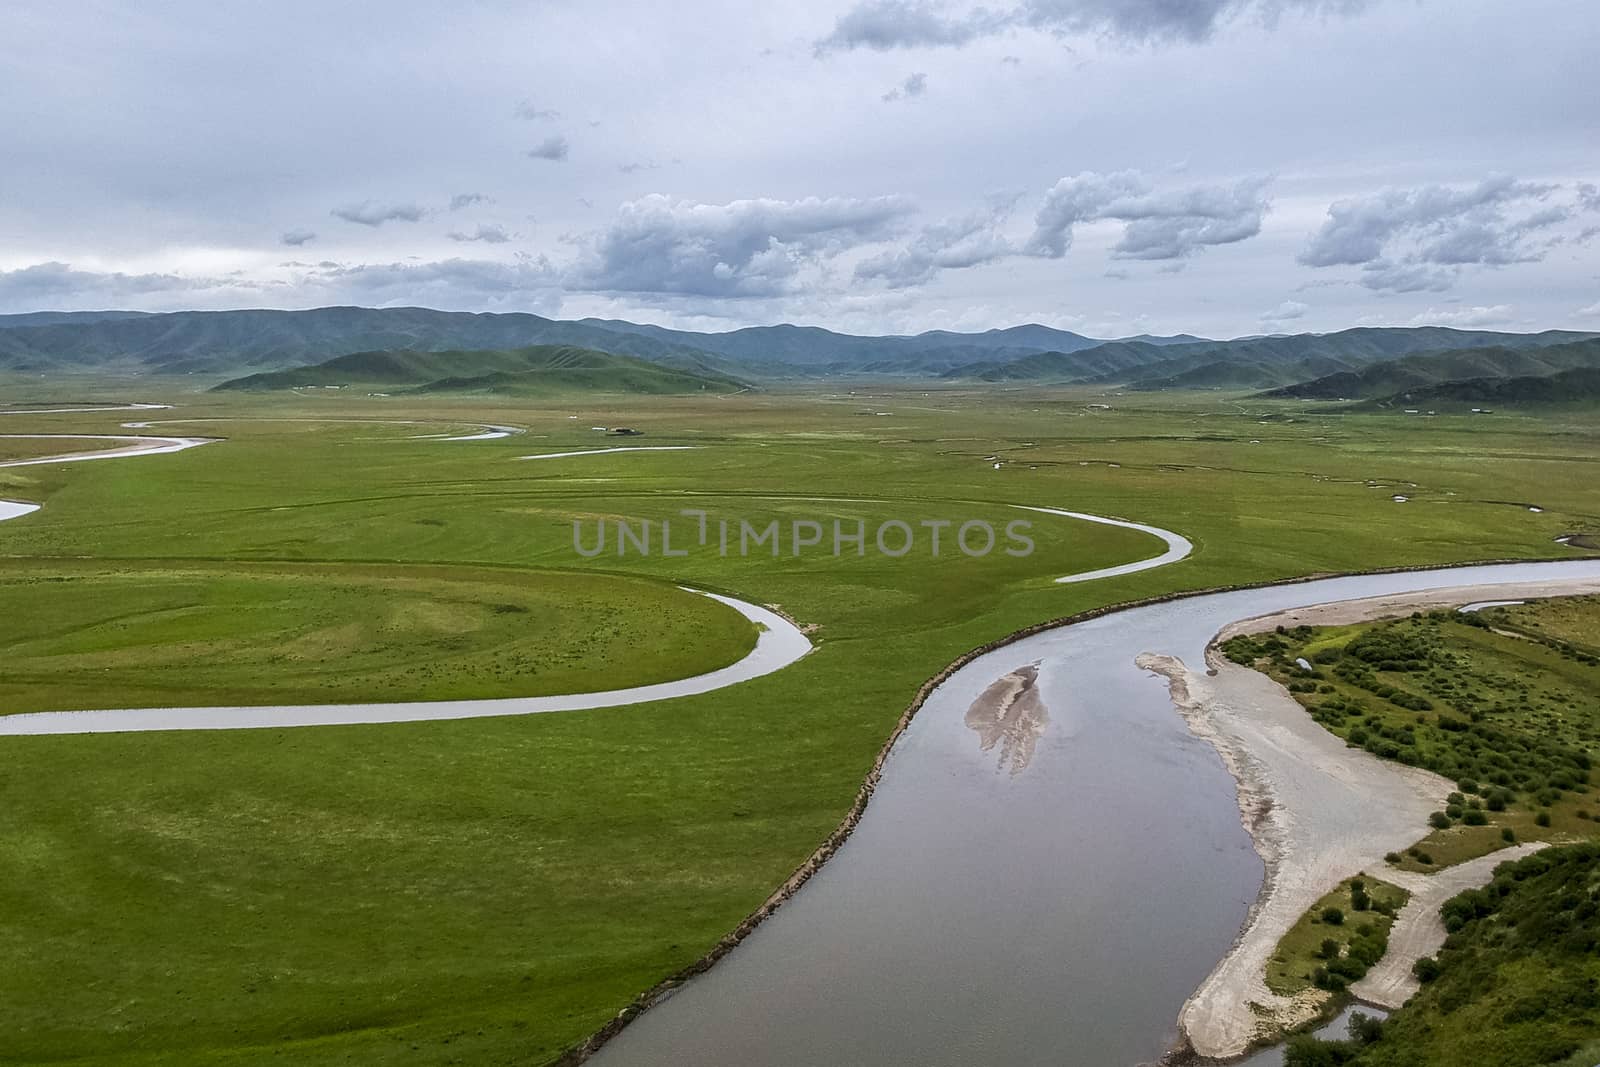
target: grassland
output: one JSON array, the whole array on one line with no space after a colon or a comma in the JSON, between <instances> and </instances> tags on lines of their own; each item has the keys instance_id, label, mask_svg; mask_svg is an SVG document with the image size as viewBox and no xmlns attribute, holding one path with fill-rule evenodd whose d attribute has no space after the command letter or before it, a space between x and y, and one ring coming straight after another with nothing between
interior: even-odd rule
<instances>
[{"instance_id":1,"label":"grassland","mask_svg":"<svg viewBox=\"0 0 1600 1067\"><path fill-rule=\"evenodd\" d=\"M0 562L0 597L9 609L0 619L0 713L87 708L112 697L123 707L208 706L493 698L622 688L695 675L731 663L754 647L757 632L741 615L714 601L666 586L599 575L529 573L501 568L415 567L399 572L377 565L243 563L174 565L137 561L94 566L20 559Z\"/></svg>"},{"instance_id":2,"label":"grassland","mask_svg":"<svg viewBox=\"0 0 1600 1067\"><path fill-rule=\"evenodd\" d=\"M816 651L788 670L731 689L659 705L513 719L314 730L12 739L0 783L0 999L8 1008L1 1062L158 1063L541 1063L604 1021L639 990L695 958L765 897L837 823L891 726L921 682L964 651L1030 623L1159 592L1366 567L1579 555L1553 538L1600 528L1600 433L1589 419L1407 419L1301 414L1299 407L1205 396L1106 397L1079 392L915 390L526 403L494 398L206 395L142 380L137 398L178 403L149 432L225 436L228 442L172 456L0 470L0 497L44 502L44 510L0 526L3 574L204 573L249 585L260 572L296 586L285 606L232 634L215 617L139 653L174 663L181 641L252 642L315 616L318 628L372 622L360 581L319 607L331 573L381 573L434 599L488 605L500 580L535 599L547 581L614 581L605 603L673 604L660 590L680 582L778 606L815 629ZM1035 521L1033 557L721 556L576 558L570 543L574 518L675 518L684 507L760 522L792 518L1010 520L1014 503L1059 506L1157 523L1194 539L1196 555L1174 567L1071 587L1053 577L1158 553L1147 535L1058 519ZM649 444L696 444L696 450L522 462L517 455L595 447L590 425L637 425ZM461 444L412 440L414 421L523 425L524 437ZM4 416L9 432L105 432L120 415ZM214 692L259 681L265 661L228 648L228 664L194 680ZM349 646L377 685L395 679L370 632ZM93 630L92 605L62 603L62 633ZM85 650L68 650L58 677L85 679ZM513 639L490 610L490 643ZM576 626L530 640L573 642Z\"/></svg>"}]
</instances>

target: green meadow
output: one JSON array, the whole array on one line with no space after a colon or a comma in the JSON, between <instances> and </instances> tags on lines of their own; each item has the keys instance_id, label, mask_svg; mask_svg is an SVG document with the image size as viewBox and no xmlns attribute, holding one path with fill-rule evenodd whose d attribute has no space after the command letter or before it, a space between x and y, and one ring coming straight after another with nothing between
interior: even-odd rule
<instances>
[{"instance_id":1,"label":"green meadow","mask_svg":"<svg viewBox=\"0 0 1600 1067\"><path fill-rule=\"evenodd\" d=\"M0 433L118 432L122 420L152 421L151 433L226 438L177 455L0 469L0 497L45 505L0 527L0 710L442 698L611 688L708 670L740 658L755 636L743 618L681 585L777 606L810 631L816 651L781 672L703 696L601 711L386 726L4 739L0 775L0 1063L542 1063L554 1058L653 983L698 957L769 894L839 823L877 752L919 685L964 652L1024 626L1116 602L1182 590L1364 568L1584 555L1554 538L1600 531L1600 427L1584 416L1402 418L1211 394L1108 395L1081 390L867 388L648 398L371 397L333 389L286 395L204 394L181 381L99 385L101 396L175 403L174 411L0 416ZM574 552L573 523L590 539L598 521L671 521L675 546L694 524L685 509L732 521L865 524L870 551L729 554L695 543L684 556ZM931 553L924 539L902 559L871 552L869 532L884 521L1005 523L1031 521L1032 555ZM1173 567L1071 586L1053 578L1159 554L1148 534L1016 510L1016 504L1058 507L1149 522L1189 536L1197 551ZM486 423L523 426L518 437L465 443L418 439ZM523 461L524 455L634 445L690 449ZM21 381L6 383L15 399L52 399ZM633 426L643 437L612 439L591 426Z\"/></svg>"}]
</instances>

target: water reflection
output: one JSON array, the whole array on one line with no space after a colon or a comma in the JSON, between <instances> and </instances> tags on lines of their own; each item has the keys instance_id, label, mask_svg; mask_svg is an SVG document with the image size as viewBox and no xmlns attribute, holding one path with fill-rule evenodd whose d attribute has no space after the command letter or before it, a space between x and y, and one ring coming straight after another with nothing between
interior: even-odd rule
<instances>
[{"instance_id":1,"label":"water reflection","mask_svg":"<svg viewBox=\"0 0 1600 1067\"><path fill-rule=\"evenodd\" d=\"M1039 693L1038 682L1039 663L1034 663L1002 676L982 692L965 713L965 725L978 734L982 752L999 751L997 766L1015 776L1025 770L1031 761L1038 740L1049 723L1048 711Z\"/></svg>"}]
</instances>

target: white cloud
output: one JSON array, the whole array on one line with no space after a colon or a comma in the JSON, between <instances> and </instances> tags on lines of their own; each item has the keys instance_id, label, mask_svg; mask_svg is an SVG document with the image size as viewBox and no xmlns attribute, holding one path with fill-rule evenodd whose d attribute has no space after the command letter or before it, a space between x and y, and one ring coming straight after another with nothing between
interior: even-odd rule
<instances>
[{"instance_id":1,"label":"white cloud","mask_svg":"<svg viewBox=\"0 0 1600 1067\"><path fill-rule=\"evenodd\" d=\"M507 243L512 239L512 235L508 233L504 227L497 224L480 224L472 231L452 231L447 235L451 240L459 242L483 242L493 244Z\"/></svg>"},{"instance_id":2,"label":"white cloud","mask_svg":"<svg viewBox=\"0 0 1600 1067\"><path fill-rule=\"evenodd\" d=\"M1315 268L1360 265L1363 269L1362 284L1373 290L1403 292L1450 289L1464 266L1476 265L1499 267L1542 260L1555 242L1538 234L1572 218L1575 210L1566 203L1547 203L1562 187L1553 184L1525 182L1500 174L1468 187L1437 185L1391 190L1339 200L1329 206L1326 219L1299 257L1300 263ZM1582 199L1581 186L1573 194Z\"/></svg>"},{"instance_id":3,"label":"white cloud","mask_svg":"<svg viewBox=\"0 0 1600 1067\"><path fill-rule=\"evenodd\" d=\"M1283 302L1273 309L1260 315L1260 321L1267 323L1279 323L1302 319L1309 310L1309 305L1298 301L1288 300Z\"/></svg>"},{"instance_id":4,"label":"white cloud","mask_svg":"<svg viewBox=\"0 0 1600 1067\"><path fill-rule=\"evenodd\" d=\"M915 208L905 197L772 199L739 200L723 204L704 204L654 194L623 204L609 227L578 237L579 260L569 274L572 287L600 291L735 297L774 296L791 290L802 270L844 251L888 237Z\"/></svg>"},{"instance_id":5,"label":"white cloud","mask_svg":"<svg viewBox=\"0 0 1600 1067\"><path fill-rule=\"evenodd\" d=\"M1156 192L1142 174L1130 171L1107 174L1088 172L1060 180L1047 194L1037 216L1035 230L1026 247L1029 254L1060 259L1071 246L1074 228L1081 222L1113 220L1125 223L1122 237L1112 251L1115 258L1153 260L1175 260L1194 254L1207 246L1235 243L1257 235L1268 208L1264 178L1245 179L1230 185L1198 185Z\"/></svg>"},{"instance_id":6,"label":"white cloud","mask_svg":"<svg viewBox=\"0 0 1600 1067\"><path fill-rule=\"evenodd\" d=\"M948 219L925 227L906 245L877 253L861 261L855 268L855 277L864 280L883 280L891 289L925 284L942 270L966 268L992 262L1017 251L1003 233L1003 227L1011 212L1012 200L993 204L988 211L974 213L959 219Z\"/></svg>"},{"instance_id":7,"label":"white cloud","mask_svg":"<svg viewBox=\"0 0 1600 1067\"><path fill-rule=\"evenodd\" d=\"M1461 328L1481 328L1506 325L1513 321L1512 306L1501 304L1490 306L1478 306L1446 310L1431 308L1412 317L1410 324L1414 326L1434 325Z\"/></svg>"}]
</instances>

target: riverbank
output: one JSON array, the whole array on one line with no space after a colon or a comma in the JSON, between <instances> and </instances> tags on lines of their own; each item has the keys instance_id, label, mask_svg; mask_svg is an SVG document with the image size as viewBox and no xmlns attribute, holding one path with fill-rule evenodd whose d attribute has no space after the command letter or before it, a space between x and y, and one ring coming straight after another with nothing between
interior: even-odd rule
<instances>
[{"instance_id":1,"label":"riverbank","mask_svg":"<svg viewBox=\"0 0 1600 1067\"><path fill-rule=\"evenodd\" d=\"M1240 816L1267 868L1263 886L1232 949L1183 1007L1179 1026L1198 1055L1220 1060L1242 1055L1252 1043L1306 1023L1321 1013L1326 997L1281 998L1267 990L1264 971L1280 939L1319 898L1343 880L1366 870L1389 876L1383 857L1423 837L1428 814L1442 807L1453 784L1430 772L1387 762L1346 744L1314 722L1281 686L1253 670L1228 662L1215 647L1230 637L1284 626L1349 624L1495 596L1529 598L1600 591L1600 579L1575 579L1447 588L1302 607L1239 621L1223 628L1208 647L1204 675L1173 658L1145 653L1138 664L1167 678L1174 702L1195 734L1213 744L1238 783ZM1390 1000L1407 993L1405 983L1390 972L1409 973L1410 961L1399 956L1432 943L1422 922L1413 935L1397 936L1381 968ZM1408 889L1425 902L1486 881L1498 858L1450 875L1448 885L1421 874Z\"/></svg>"}]
</instances>

